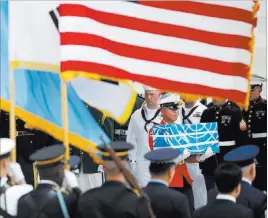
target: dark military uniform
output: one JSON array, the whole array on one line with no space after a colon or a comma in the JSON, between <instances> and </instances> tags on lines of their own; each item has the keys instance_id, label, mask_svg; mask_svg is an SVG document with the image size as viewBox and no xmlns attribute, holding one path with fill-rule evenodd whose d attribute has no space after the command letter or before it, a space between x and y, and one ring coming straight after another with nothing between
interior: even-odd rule
<instances>
[{"instance_id":1,"label":"dark military uniform","mask_svg":"<svg viewBox=\"0 0 268 218\"><path fill-rule=\"evenodd\" d=\"M59 185L63 183L64 176L64 172L62 167L63 163L63 156L66 148L62 145L53 145L42 149L36 152L30 156L30 159L35 162L36 167L40 173L40 181L36 189L20 198L18 202L18 218L37 218L41 217L58 218L74 217L76 213L77 207L77 202L81 192L78 188L74 188L69 192L63 190ZM48 176L47 173L50 169L54 174ZM45 170L46 174L44 174L42 179L42 174L41 170Z\"/></svg>"},{"instance_id":2,"label":"dark military uniform","mask_svg":"<svg viewBox=\"0 0 268 218\"><path fill-rule=\"evenodd\" d=\"M265 194L259 190L250 185L248 182L242 180L241 185L241 189L240 194L237 199L237 203L249 208L253 210L255 218L265 218L265 211L267 208L267 199ZM216 188L213 188L208 194L208 204L210 204L214 202L218 193Z\"/></svg>"},{"instance_id":3,"label":"dark military uniform","mask_svg":"<svg viewBox=\"0 0 268 218\"><path fill-rule=\"evenodd\" d=\"M254 218L252 210L248 208L236 203L229 200L217 199L219 200L216 200L212 203L204 207L199 209L194 213L193 218Z\"/></svg>"},{"instance_id":4,"label":"dark military uniform","mask_svg":"<svg viewBox=\"0 0 268 218\"><path fill-rule=\"evenodd\" d=\"M147 205L142 199L139 200L136 194L131 190L126 187L123 183L116 181L107 181L99 188L94 189L90 190L81 196L79 202L78 209L77 218L86 218L90 217L101 218L139 218L149 218L148 213L146 209Z\"/></svg>"},{"instance_id":5,"label":"dark military uniform","mask_svg":"<svg viewBox=\"0 0 268 218\"><path fill-rule=\"evenodd\" d=\"M265 218L265 212L267 208L267 199L265 194L251 185L251 181L243 176L241 184L241 190L239 195L237 199L237 203L249 208L254 212L254 218ZM228 153L224 157L224 161L231 162L236 164L241 167L249 166L254 163L254 160L261 150L256 146L250 145L246 145L248 146L243 146L236 148ZM208 205L214 202L218 193L217 189L215 188L209 192L208 197Z\"/></svg>"},{"instance_id":6,"label":"dark military uniform","mask_svg":"<svg viewBox=\"0 0 268 218\"><path fill-rule=\"evenodd\" d=\"M262 190L267 190L267 146L266 148L267 140L267 101L264 99L260 98L254 101L251 101L249 107L248 111L243 111L243 114L248 127L248 134L249 140L248 144L251 144L258 145L260 149L260 153L257 157L258 164L256 169L257 171L257 175L256 179L253 184L259 189Z\"/></svg>"},{"instance_id":7,"label":"dark military uniform","mask_svg":"<svg viewBox=\"0 0 268 218\"><path fill-rule=\"evenodd\" d=\"M55 192L53 184L44 183L42 184L38 184L37 188L33 191L25 195L19 199L18 206L18 214L17 218L31 218L29 217L37 218L38 216L34 216L34 213L40 217L55 218L62 218L64 217L58 200L56 190ZM71 218L76 216L75 215L77 207L78 196L73 192L70 193L66 192L62 192L63 197L69 214Z\"/></svg>"},{"instance_id":8,"label":"dark military uniform","mask_svg":"<svg viewBox=\"0 0 268 218\"><path fill-rule=\"evenodd\" d=\"M184 194L173 189L168 188L168 184L164 179L169 169L176 167L176 161L180 154L178 150L170 148L161 149L153 150L145 154L144 158L150 161L150 171L156 175L159 174L158 180L152 179L144 189L151 201L152 208L157 218L178 218L176 217L190 218L191 214L187 198Z\"/></svg>"},{"instance_id":9,"label":"dark military uniform","mask_svg":"<svg viewBox=\"0 0 268 218\"><path fill-rule=\"evenodd\" d=\"M33 185L34 185L33 168L32 161L29 160L29 156L36 151L48 145L53 144L54 139L48 135L42 132L37 130L33 130L25 128L25 121L16 118L16 145L17 161L21 166L23 172L27 183ZM0 126L0 137L4 137L9 138L9 113L1 111Z\"/></svg>"},{"instance_id":10,"label":"dark military uniform","mask_svg":"<svg viewBox=\"0 0 268 218\"><path fill-rule=\"evenodd\" d=\"M126 141L128 127L129 125L130 117L127 122L125 124L121 125L119 123L115 122L115 126L114 141ZM131 114L132 114L141 107L144 102L144 98L139 95L137 95L136 101Z\"/></svg>"},{"instance_id":11,"label":"dark military uniform","mask_svg":"<svg viewBox=\"0 0 268 218\"><path fill-rule=\"evenodd\" d=\"M223 160L223 156L235 146L243 145L247 143L247 136L246 131L242 131L241 128L242 123L244 123L241 110L233 106L231 102L227 101L224 105L220 106L213 106L205 110L202 115L200 122L202 123L211 122L217 122L218 126L219 137L220 147L220 152L204 161L200 163L200 167L205 178L207 189L208 191L214 187L214 175L213 173L216 168Z\"/></svg>"},{"instance_id":12,"label":"dark military uniform","mask_svg":"<svg viewBox=\"0 0 268 218\"><path fill-rule=\"evenodd\" d=\"M82 195L79 200L78 207L77 218L86 218L90 217L99 218L144 218L148 218L149 216L147 204L144 198L140 198L122 182L115 180L111 180L104 183L101 187L89 190ZM111 146L121 160L126 162L128 155L129 150L133 149L133 145L125 142L112 142ZM104 164L106 160L107 166L112 163L112 158L106 150L105 146L102 145L97 148L102 151ZM119 172L118 176L122 174Z\"/></svg>"}]
</instances>

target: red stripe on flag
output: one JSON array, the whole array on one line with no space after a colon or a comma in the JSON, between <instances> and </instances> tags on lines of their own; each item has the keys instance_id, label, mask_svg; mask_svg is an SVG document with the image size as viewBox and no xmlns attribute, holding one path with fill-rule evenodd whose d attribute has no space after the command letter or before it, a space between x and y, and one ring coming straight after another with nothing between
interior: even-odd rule
<instances>
[{"instance_id":1,"label":"red stripe on flag","mask_svg":"<svg viewBox=\"0 0 268 218\"><path fill-rule=\"evenodd\" d=\"M245 22L250 24L254 24L254 20L252 14L252 12L246 10L233 7L218 5L208 4L200 2L186 1L168 1L170 2L162 1L140 1L139 3L143 5L159 8L176 11L200 15L212 17L219 18L234 20Z\"/></svg>"},{"instance_id":2,"label":"red stripe on flag","mask_svg":"<svg viewBox=\"0 0 268 218\"><path fill-rule=\"evenodd\" d=\"M88 18L95 20L99 22L107 25L120 27L138 31L145 32L167 36L185 39L196 41L219 46L237 48L249 50L250 46L250 38L242 36L215 33L179 26L145 20L126 16L115 14L98 11L95 10L82 5L64 4L60 6L60 16L74 16Z\"/></svg>"},{"instance_id":3,"label":"red stripe on flag","mask_svg":"<svg viewBox=\"0 0 268 218\"><path fill-rule=\"evenodd\" d=\"M61 62L61 72L70 71L76 71L89 72L97 74L104 76L111 77L119 79L126 79L128 78L135 81L156 87L159 89L166 90L168 86L170 91L177 91L179 86L180 92L194 95L213 96L221 97L239 103L244 104L244 100L247 94L236 90L226 90L208 87L209 86L196 85L198 84L183 83L175 81L168 80L161 78L151 77L149 76L132 74L124 70L114 67L106 65L96 63L77 61L67 61L65 62Z\"/></svg>"},{"instance_id":4,"label":"red stripe on flag","mask_svg":"<svg viewBox=\"0 0 268 218\"><path fill-rule=\"evenodd\" d=\"M61 45L77 45L90 46L104 49L121 56L155 62L188 68L202 70L225 75L230 75L235 76L246 77L249 69L247 66L239 63L231 63L219 61L211 59L188 55L171 52L164 51L141 47L115 42L99 36L89 34L77 33L61 33Z\"/></svg>"}]
</instances>

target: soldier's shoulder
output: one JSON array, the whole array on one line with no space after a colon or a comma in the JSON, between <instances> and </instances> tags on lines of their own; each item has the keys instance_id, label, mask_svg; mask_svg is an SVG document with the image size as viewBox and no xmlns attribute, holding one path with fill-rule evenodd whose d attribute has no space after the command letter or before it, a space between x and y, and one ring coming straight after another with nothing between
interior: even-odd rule
<instances>
[{"instance_id":1,"label":"soldier's shoulder","mask_svg":"<svg viewBox=\"0 0 268 218\"><path fill-rule=\"evenodd\" d=\"M92 189L91 189L82 194L79 199L79 203L82 204L88 203L87 202L91 199L95 199L96 201L98 197L101 196L102 196L103 192L101 187L96 188Z\"/></svg>"},{"instance_id":2,"label":"soldier's shoulder","mask_svg":"<svg viewBox=\"0 0 268 218\"><path fill-rule=\"evenodd\" d=\"M261 101L262 104L267 104L267 100L262 98Z\"/></svg>"},{"instance_id":3,"label":"soldier's shoulder","mask_svg":"<svg viewBox=\"0 0 268 218\"><path fill-rule=\"evenodd\" d=\"M141 114L142 108L137 109L136 112L135 110L131 116L131 118L135 118L137 116Z\"/></svg>"}]
</instances>

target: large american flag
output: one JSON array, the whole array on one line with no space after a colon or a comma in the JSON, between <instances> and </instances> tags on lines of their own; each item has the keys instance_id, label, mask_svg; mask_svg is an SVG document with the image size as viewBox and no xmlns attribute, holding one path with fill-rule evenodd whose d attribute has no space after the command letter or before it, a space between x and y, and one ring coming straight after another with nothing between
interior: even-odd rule
<instances>
[{"instance_id":1,"label":"large american flag","mask_svg":"<svg viewBox=\"0 0 268 218\"><path fill-rule=\"evenodd\" d=\"M247 97L253 50L253 30L256 25L256 19L255 15L258 7L258 2L251 0L225 0L221 1L211 0L193 0L191 1L142 1L137 3L122 1L87 1L61 4L59 8L60 19L61 51L61 70L65 78L69 78L74 75L90 75L94 74L119 79L127 79L136 81L167 91L178 92L187 96L211 97L229 99L243 106L247 105Z\"/></svg>"}]
</instances>

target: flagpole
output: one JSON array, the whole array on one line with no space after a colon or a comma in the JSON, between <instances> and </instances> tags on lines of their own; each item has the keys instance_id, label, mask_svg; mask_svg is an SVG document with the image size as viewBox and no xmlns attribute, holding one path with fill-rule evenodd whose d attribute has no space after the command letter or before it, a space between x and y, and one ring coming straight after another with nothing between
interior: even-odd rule
<instances>
[{"instance_id":1,"label":"flagpole","mask_svg":"<svg viewBox=\"0 0 268 218\"><path fill-rule=\"evenodd\" d=\"M9 127L10 134L10 138L14 141L15 145L12 151L11 152L11 162L16 162L16 127L15 108L15 88L14 73L14 69L11 64L9 67L9 76L10 90L9 88L10 96L10 103L9 118L9 122L10 126ZM12 176L11 181L12 182L10 183L15 184L14 178Z\"/></svg>"},{"instance_id":2,"label":"flagpole","mask_svg":"<svg viewBox=\"0 0 268 218\"><path fill-rule=\"evenodd\" d=\"M64 133L64 140L63 142L66 149L64 157L65 161L65 168L68 170L70 170L69 162L70 156L69 151L70 153L69 145L68 122L68 116L67 91L67 86L65 82L64 82L61 77L61 91L62 109L62 117Z\"/></svg>"}]
</instances>

